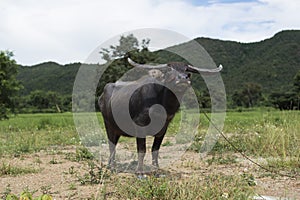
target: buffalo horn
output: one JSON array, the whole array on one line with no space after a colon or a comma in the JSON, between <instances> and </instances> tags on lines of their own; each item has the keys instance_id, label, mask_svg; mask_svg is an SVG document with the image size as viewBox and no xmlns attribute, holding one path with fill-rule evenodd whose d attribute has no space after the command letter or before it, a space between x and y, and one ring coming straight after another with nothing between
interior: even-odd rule
<instances>
[{"instance_id":1,"label":"buffalo horn","mask_svg":"<svg viewBox=\"0 0 300 200\"><path fill-rule=\"evenodd\" d=\"M222 64L221 66L220 64L218 68L210 69L208 69L200 68L189 65L188 64L186 71L192 72L195 73L204 73L202 72L207 73L215 73L220 72L223 68Z\"/></svg>"},{"instance_id":2,"label":"buffalo horn","mask_svg":"<svg viewBox=\"0 0 300 200\"><path fill-rule=\"evenodd\" d=\"M128 59L129 64L130 64L135 67L144 68L151 68L149 69L160 68L167 67L167 64L163 64L157 65L153 66L155 65L140 64L135 62L129 58Z\"/></svg>"}]
</instances>

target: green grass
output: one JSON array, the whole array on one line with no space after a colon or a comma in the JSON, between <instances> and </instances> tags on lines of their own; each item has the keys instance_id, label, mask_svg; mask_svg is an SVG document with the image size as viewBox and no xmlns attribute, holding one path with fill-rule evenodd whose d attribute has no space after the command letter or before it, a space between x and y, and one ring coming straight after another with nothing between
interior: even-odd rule
<instances>
[{"instance_id":1,"label":"green grass","mask_svg":"<svg viewBox=\"0 0 300 200\"><path fill-rule=\"evenodd\" d=\"M243 176L230 176L213 174L208 176L202 177L196 176L184 179L175 177L173 178L156 178L151 176L146 179L137 180L137 179L133 177L114 180L115 184L114 185L115 190L110 192L104 196L107 198L134 199L139 199L143 200L150 199L159 199L163 200L174 199L249 199L254 193L253 187L249 184L249 180L244 178Z\"/></svg>"},{"instance_id":2,"label":"green grass","mask_svg":"<svg viewBox=\"0 0 300 200\"><path fill-rule=\"evenodd\" d=\"M55 113L51 114L20 114L16 116L11 116L10 120L6 120L0 121L0 131L1 133L5 131L26 131L39 130L49 128L62 128L73 127L74 125L72 113L58 113L60 114Z\"/></svg>"},{"instance_id":3,"label":"green grass","mask_svg":"<svg viewBox=\"0 0 300 200\"><path fill-rule=\"evenodd\" d=\"M228 112L226 118L224 129L224 133L230 140L234 144L240 149L252 155L266 157L273 156L282 158L293 157L299 157L300 133L300 112L294 111L275 111L260 110L248 112ZM79 138L74 125L72 113L65 113L61 114L21 114L8 120L0 121L0 154L7 153L25 153L39 150L52 145L67 145L79 143ZM206 118L201 113L200 118L199 134L195 137L195 143L201 144L209 124ZM214 151L230 152L234 150L221 136L214 149ZM177 131L181 120L180 115L176 115L169 127L167 135L172 136ZM196 113L191 117L199 117Z\"/></svg>"},{"instance_id":4,"label":"green grass","mask_svg":"<svg viewBox=\"0 0 300 200\"><path fill-rule=\"evenodd\" d=\"M299 163L300 157L300 111L278 111L256 110L257 111L245 112L228 112L226 118L223 132L232 144L247 155L254 159L257 158L262 158L266 159L267 163L265 166L275 171L284 170L288 171L293 174L299 173L299 170L294 170L300 167ZM220 135L219 139L210 154L215 155L230 154L236 152L234 148ZM203 122L204 126L199 128L199 133L194 143L190 149L197 151L200 151L204 136L206 133L207 126Z\"/></svg>"},{"instance_id":5,"label":"green grass","mask_svg":"<svg viewBox=\"0 0 300 200\"><path fill-rule=\"evenodd\" d=\"M7 164L3 162L1 166L0 164L0 177L3 176L7 175L12 176L16 176L16 175L32 173L37 173L39 170L32 168L28 168L24 167L14 166L10 164Z\"/></svg>"},{"instance_id":6,"label":"green grass","mask_svg":"<svg viewBox=\"0 0 300 200\"><path fill-rule=\"evenodd\" d=\"M255 182L252 174L233 175L215 174L185 178L174 176L175 177L156 178L149 175L147 179L139 180L134 177L125 177L106 174L106 169L92 164L93 156L83 147L78 147L75 153L66 155L67 160L87 162L88 166L86 174L76 177L83 184L105 184L100 195L104 198L133 199L250 199L254 194L254 189ZM253 159L262 158L266 161L263 165L274 170L279 170L284 173L298 176L300 167L300 111L279 111L257 110L249 112L227 112L224 128L224 133L233 144ZM58 145L75 145L80 144L78 135L74 126L73 118L71 112L62 114L23 114L4 121L0 121L0 154L15 154L30 153ZM239 162L230 144L220 137L210 154L213 156L205 161L210 165L225 165ZM198 133L190 150L199 151L210 122L202 115L195 114L190 117L200 117L200 124ZM35 173L29 169L2 163L0 167L0 176L7 175L15 175L27 173ZM174 136L174 132L178 131L180 116L176 115L168 130L167 136ZM169 141L164 141L162 146L169 146L176 145ZM69 185L70 190L76 189L75 183ZM69 173L76 175L74 168L70 168ZM126 138L122 137L121 141L126 142ZM56 164L54 158L51 164Z\"/></svg>"},{"instance_id":7,"label":"green grass","mask_svg":"<svg viewBox=\"0 0 300 200\"><path fill-rule=\"evenodd\" d=\"M8 120L0 121L0 154L12 154L29 153L41 150L54 145L70 145L79 143L79 138L74 126L72 115L71 113L65 113L63 114L21 114L15 117L12 117Z\"/></svg>"},{"instance_id":8,"label":"green grass","mask_svg":"<svg viewBox=\"0 0 300 200\"><path fill-rule=\"evenodd\" d=\"M266 157L279 157L284 159L288 157L300 157L300 152L299 148L300 142L300 112L296 111L275 111L269 112L255 111L257 112L237 113L228 113L225 124L224 133L228 136L230 141L240 149L252 155ZM226 142L221 138L216 146L215 150L221 149L223 151L231 151L235 150Z\"/></svg>"}]
</instances>

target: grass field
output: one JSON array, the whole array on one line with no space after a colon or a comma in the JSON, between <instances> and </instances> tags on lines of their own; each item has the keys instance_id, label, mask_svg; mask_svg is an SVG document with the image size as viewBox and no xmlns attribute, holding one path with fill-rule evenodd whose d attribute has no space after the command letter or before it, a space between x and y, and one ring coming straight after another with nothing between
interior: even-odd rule
<instances>
[{"instance_id":1,"label":"grass field","mask_svg":"<svg viewBox=\"0 0 300 200\"><path fill-rule=\"evenodd\" d=\"M63 114L21 114L8 120L0 121L0 154L12 154L29 153L38 151L54 145L66 145L79 144L79 139L74 126L72 115L71 113L65 113Z\"/></svg>"},{"instance_id":2,"label":"grass field","mask_svg":"<svg viewBox=\"0 0 300 200\"><path fill-rule=\"evenodd\" d=\"M184 177L175 175L159 178L151 177L145 180L138 180L134 177L108 173L101 167L97 163L80 145L80 140L74 125L72 113L64 113L62 114L21 114L4 121L0 121L0 156L13 159L25 155L36 154L42 150L46 151L58 147L76 146L76 153L63 155L70 161L80 163L86 166L86 177L76 175L76 181L69 183L68 190L75 191L81 187L82 183L90 185L96 184L101 185L97 194L90 195L90 199L163 199L248 199L256 193L253 178L269 176L275 178L279 176L256 168L254 172L226 174L212 170L210 174L198 174L198 168L190 161L180 167L193 168L193 176ZM256 161L263 160L260 164L275 171L294 176L295 180L299 181L300 165L300 111L279 111L257 110L246 112L228 112L226 118L224 129L225 136L239 149ZM230 144L220 137L213 149L204 162L209 166L226 166L231 167L241 165L241 158ZM21 176L27 173L39 173L43 168L31 169L27 166L19 166L6 160L0 163L0 177ZM199 133L189 150L191 152L199 152L209 123L201 113L200 120ZM180 117L176 116L169 128L168 135L176 131ZM0 192L5 196L8 187L15 187L11 186L0 186ZM54 158L48 162L54 164L60 164ZM126 143L127 139L122 139L120 143ZM173 144L168 142L162 144L166 146ZM69 170L70 176L74 174ZM194 117L200 117L196 113Z\"/></svg>"}]
</instances>

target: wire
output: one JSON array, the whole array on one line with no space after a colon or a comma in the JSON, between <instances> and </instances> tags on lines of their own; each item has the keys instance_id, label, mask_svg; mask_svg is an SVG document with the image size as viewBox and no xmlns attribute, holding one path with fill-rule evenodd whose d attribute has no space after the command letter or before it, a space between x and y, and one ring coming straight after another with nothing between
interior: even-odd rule
<instances>
[{"instance_id":1,"label":"wire","mask_svg":"<svg viewBox=\"0 0 300 200\"><path fill-rule=\"evenodd\" d=\"M241 154L241 155L252 163L263 169L268 172L276 174L280 176L282 176L292 178L297 178L297 176L295 175L283 174L278 171L273 170L262 165L256 162L247 156L243 151L239 149L226 137L222 131L218 129L218 128L212 121L204 111L204 115L213 126L221 135L225 140L227 142L232 146L234 150Z\"/></svg>"}]
</instances>

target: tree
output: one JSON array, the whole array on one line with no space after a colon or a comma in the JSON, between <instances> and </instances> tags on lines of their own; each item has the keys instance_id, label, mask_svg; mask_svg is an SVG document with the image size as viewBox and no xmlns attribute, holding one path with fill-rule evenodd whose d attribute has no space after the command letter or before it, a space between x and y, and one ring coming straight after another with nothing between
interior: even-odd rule
<instances>
[{"instance_id":1,"label":"tree","mask_svg":"<svg viewBox=\"0 0 300 200\"><path fill-rule=\"evenodd\" d=\"M300 107L300 69L294 78L294 82L293 87L294 85L293 91L295 95L294 96L294 101L296 105L296 107L299 111Z\"/></svg>"},{"instance_id":2,"label":"tree","mask_svg":"<svg viewBox=\"0 0 300 200\"><path fill-rule=\"evenodd\" d=\"M157 57L154 53L149 51L148 48L151 39L143 39L140 43L138 40L133 34L130 34L126 36L121 36L117 45L112 45L108 48L103 48L100 52L102 59L111 64L109 66L106 70L99 81L97 89L97 97L101 94L105 85L109 82L115 82L125 74L128 70L133 67L128 64L127 59L129 57L135 61L139 63L154 62Z\"/></svg>"},{"instance_id":3,"label":"tree","mask_svg":"<svg viewBox=\"0 0 300 200\"><path fill-rule=\"evenodd\" d=\"M281 110L289 110L293 109L295 103L294 102L293 98L294 94L290 92L272 92L269 97L270 101L273 105L275 108L279 108Z\"/></svg>"},{"instance_id":4,"label":"tree","mask_svg":"<svg viewBox=\"0 0 300 200\"><path fill-rule=\"evenodd\" d=\"M99 52L102 56L102 58L108 62L114 59L122 58L130 52L133 51L137 51L139 48L139 44L138 39L132 34L127 35L129 36L121 36L119 40L119 44L115 46L112 45L108 48L110 49L105 48L101 48L103 49ZM146 48L148 47L143 45L142 48ZM149 45L149 40L148 43Z\"/></svg>"},{"instance_id":5,"label":"tree","mask_svg":"<svg viewBox=\"0 0 300 200\"><path fill-rule=\"evenodd\" d=\"M294 78L294 82L293 87L294 85L294 91L299 94L300 94L300 69L297 74L296 74Z\"/></svg>"},{"instance_id":6,"label":"tree","mask_svg":"<svg viewBox=\"0 0 300 200\"><path fill-rule=\"evenodd\" d=\"M206 87L205 89L201 91L197 89L195 89L195 93L197 97L197 98L200 108L210 108L211 106L211 100L209 92Z\"/></svg>"},{"instance_id":7,"label":"tree","mask_svg":"<svg viewBox=\"0 0 300 200\"><path fill-rule=\"evenodd\" d=\"M49 100L46 96L46 92L44 91L38 90L34 90L36 91L32 91L29 96L29 104L34 107L40 110L43 109L45 109L49 107L50 100L49 102Z\"/></svg>"},{"instance_id":8,"label":"tree","mask_svg":"<svg viewBox=\"0 0 300 200\"><path fill-rule=\"evenodd\" d=\"M17 70L18 67L16 63L12 58L13 57L13 53L8 51L0 51L0 120L3 119L7 119L9 114L11 113L15 113L15 109L16 93L21 87L20 83L16 80Z\"/></svg>"},{"instance_id":9,"label":"tree","mask_svg":"<svg viewBox=\"0 0 300 200\"><path fill-rule=\"evenodd\" d=\"M241 90L235 91L233 95L232 94L232 99L235 105L239 106L252 107L259 104L259 102L263 99L262 94L262 89L261 85L254 83L246 83Z\"/></svg>"},{"instance_id":10,"label":"tree","mask_svg":"<svg viewBox=\"0 0 300 200\"><path fill-rule=\"evenodd\" d=\"M282 92L272 92L269 98L271 102L275 108L279 108L281 110L289 110L300 109L300 71L294 76L293 86L290 90Z\"/></svg>"},{"instance_id":11,"label":"tree","mask_svg":"<svg viewBox=\"0 0 300 200\"><path fill-rule=\"evenodd\" d=\"M148 47L150 43L150 39L142 39L141 43L138 40L133 34L130 34L126 36L121 36L117 45L112 45L111 44L109 48L101 48L103 49L99 52L101 55L102 59L103 59L107 62L108 62L122 58L133 57L137 61L141 63L154 60L154 54L149 51Z\"/></svg>"},{"instance_id":12,"label":"tree","mask_svg":"<svg viewBox=\"0 0 300 200\"><path fill-rule=\"evenodd\" d=\"M62 98L58 93L51 91L46 92L41 90L35 90L30 93L29 96L28 104L30 105L32 109L37 109L37 111L50 112L61 112L63 102L62 104Z\"/></svg>"},{"instance_id":13,"label":"tree","mask_svg":"<svg viewBox=\"0 0 300 200\"><path fill-rule=\"evenodd\" d=\"M234 91L234 93L232 95L232 100L235 106L239 106L239 107L243 106L243 103L242 98L243 98L240 91Z\"/></svg>"}]
</instances>

